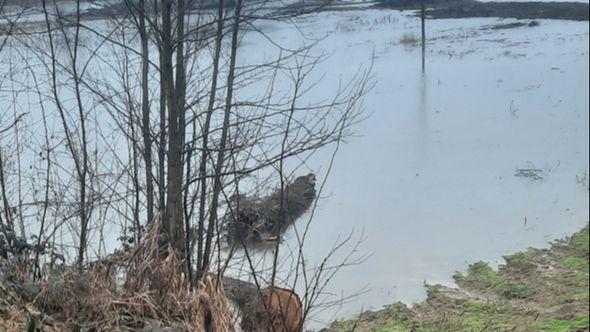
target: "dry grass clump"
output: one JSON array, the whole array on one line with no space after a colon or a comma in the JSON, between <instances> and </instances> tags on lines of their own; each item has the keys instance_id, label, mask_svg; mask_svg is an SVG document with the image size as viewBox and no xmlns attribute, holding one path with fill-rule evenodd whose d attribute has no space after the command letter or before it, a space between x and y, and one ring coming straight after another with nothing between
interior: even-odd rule
<instances>
[{"instance_id":1,"label":"dry grass clump","mask_svg":"<svg viewBox=\"0 0 590 332\"><path fill-rule=\"evenodd\" d=\"M419 41L418 37L410 33L405 33L400 40L400 44L401 44L407 47L414 46L418 45Z\"/></svg>"},{"instance_id":2,"label":"dry grass clump","mask_svg":"<svg viewBox=\"0 0 590 332\"><path fill-rule=\"evenodd\" d=\"M118 330L122 328L128 331L169 327L183 331L205 331L207 326L212 331L224 332L233 330L231 316L223 289L215 278L207 277L198 283L194 291L189 291L183 264L169 245L162 250L159 241L161 223L154 223L151 229L135 248L128 251L117 253L97 262L92 263L82 271L72 269L58 276L50 278L43 284L33 303L38 310L51 317L41 324L50 324L54 321L63 322L68 325L68 329ZM21 323L18 328L5 327L9 331L23 331Z\"/></svg>"}]
</instances>

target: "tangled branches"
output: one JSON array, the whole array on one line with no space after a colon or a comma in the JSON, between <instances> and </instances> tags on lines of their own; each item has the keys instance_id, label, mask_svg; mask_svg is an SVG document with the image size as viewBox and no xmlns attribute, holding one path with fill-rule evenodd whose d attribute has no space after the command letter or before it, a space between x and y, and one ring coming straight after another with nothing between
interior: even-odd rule
<instances>
[{"instance_id":1,"label":"tangled branches","mask_svg":"<svg viewBox=\"0 0 590 332\"><path fill-rule=\"evenodd\" d=\"M306 176L300 176L282 190L277 190L265 198L246 197L239 195L233 196L230 205L230 213L226 217L228 243L256 244L277 241L282 233L310 207L316 196L315 184L317 178L311 173Z\"/></svg>"},{"instance_id":2,"label":"tangled branches","mask_svg":"<svg viewBox=\"0 0 590 332\"><path fill-rule=\"evenodd\" d=\"M50 277L46 282L40 284L32 302L38 315L38 324L75 328L92 328L98 330L113 330L121 328L128 330L140 330L146 327L172 327L187 331L206 330L224 332L233 330L231 316L223 289L213 277L203 278L197 285L196 290L191 291L187 288L185 267L169 246L161 247L161 222L156 222L137 246L130 250L113 254L105 259L88 264L83 270L73 269L62 274ZM16 293L21 297L25 295Z\"/></svg>"}]
</instances>

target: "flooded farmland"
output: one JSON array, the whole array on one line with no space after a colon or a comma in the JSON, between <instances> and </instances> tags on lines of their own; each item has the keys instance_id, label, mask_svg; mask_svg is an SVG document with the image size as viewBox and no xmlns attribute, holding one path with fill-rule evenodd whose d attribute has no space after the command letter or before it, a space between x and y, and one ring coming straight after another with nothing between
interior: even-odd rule
<instances>
[{"instance_id":1,"label":"flooded farmland","mask_svg":"<svg viewBox=\"0 0 590 332\"><path fill-rule=\"evenodd\" d=\"M207 11L205 23L187 18L191 33L208 42L186 40L196 53L186 64L186 121L180 169L186 183L181 184L187 244L195 254L194 269L227 266L226 274L258 285L257 273L267 285L293 288L304 304L315 301L304 326L315 331L333 321L400 301L409 305L426 299L425 284L456 285L452 276L480 259L494 268L505 262L502 256L531 247L547 248L553 240L581 230L589 221L589 29L587 21L501 18L497 17L426 19L425 68L421 67L420 20L416 11L376 8L372 2L346 2L336 9L301 14L286 19L262 19L250 22L232 36L229 22L218 42L222 53L218 73L215 69L214 11ZM154 156L152 174L156 219L166 222L165 195L168 189L163 165L171 158L164 138L171 128L163 111L176 104L161 105L157 96L169 90L160 86L159 44L151 38L148 50L150 74L143 93L139 75L142 55L134 25L125 21L93 19L81 31L79 54L70 47L78 32L68 25L50 40L43 31L44 15L34 12L0 50L0 152L3 180L0 226L13 222L13 234L20 220L24 241L53 243L66 267L83 259L99 261L127 253L153 229L147 215L144 143L152 139ZM243 192L247 203L258 204L260 192L283 210L283 186L306 174L314 187L314 204L279 232L277 245L233 252L223 240L224 225ZM88 205L92 212L88 218L88 252L80 254L80 208ZM204 223L210 217L211 261L201 261ZM83 181L78 154L88 144L88 170ZM50 251L35 254L29 260L44 258L53 267L56 259ZM88 183L88 202L81 204L79 182ZM151 113L142 119L142 96L147 92ZM232 65L237 67L235 92L228 93L233 82ZM35 281L42 269L31 263ZM212 83L212 72L220 76L217 88ZM322 290L307 294L314 282ZM211 121L211 133L205 132L205 121ZM89 133L83 145L83 122ZM258 210L253 218L264 219ZM143 138L145 123L150 129ZM75 78L78 69L84 79Z\"/></svg>"}]
</instances>

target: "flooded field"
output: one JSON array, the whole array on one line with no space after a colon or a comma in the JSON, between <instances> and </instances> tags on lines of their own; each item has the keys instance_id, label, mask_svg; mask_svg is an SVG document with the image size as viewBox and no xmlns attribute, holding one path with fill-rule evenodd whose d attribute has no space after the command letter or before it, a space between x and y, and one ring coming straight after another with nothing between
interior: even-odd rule
<instances>
[{"instance_id":1,"label":"flooded field","mask_svg":"<svg viewBox=\"0 0 590 332\"><path fill-rule=\"evenodd\" d=\"M321 184L326 179L317 207L288 230L281 251L279 276L289 284L296 277L290 274L297 256L298 234L304 230L308 219L312 217L304 249L308 266L319 266L340 239L353 238L330 259L336 264L352 252L352 262L331 278L322 298L337 305L317 309L307 327L320 328L336 317L350 317L365 310L400 301L410 304L425 299L424 283L453 284L452 273L465 270L468 264L481 259L493 266L503 263L502 256L531 246L544 247L552 240L579 230L589 221L589 33L588 22L483 18L427 20L426 69L421 71L420 22L413 11L365 9L352 7L339 11L329 11L294 17L289 23L262 19L240 37L238 64L244 68L272 59L286 50L313 44L308 54L323 57L310 77L316 82L301 102L330 99L339 85L352 79L359 71L370 70L372 89L364 96L362 120L353 126L354 133L338 146L332 169L329 165L335 146L320 150L308 159L289 160L285 167L298 176L315 171ZM9 44L4 54L30 57L30 65L3 58L0 68L18 68L4 79L0 97L13 103L3 103L6 120L17 110L29 114L30 133L42 130L38 100L49 100L48 77L40 78L43 93L17 93L14 84L30 88L33 81L27 70L39 65L31 54ZM94 80L88 89L101 90L100 79L114 79L116 47L110 44L97 50L87 68ZM101 241L93 255L105 254L120 246L117 239L126 223L120 220L91 229L91 240ZM108 119L107 106L87 99L88 107L95 108L89 122L103 125L106 131L94 134L106 142L117 126ZM265 82L236 91L237 99L256 96ZM262 269L272 263L271 251L259 251L254 264ZM123 141L113 138L109 153L130 153ZM66 105L74 106L72 89L62 89ZM206 60L195 65L195 73L211 64ZM31 37L41 50L47 41ZM40 163L35 152L25 163ZM34 137L28 145L43 144L41 137ZM290 89L277 83L276 95ZM72 166L61 153L63 170ZM49 126L60 127L56 115ZM58 56L67 56L65 47L60 47ZM118 162L124 166L128 161L123 155ZM36 232L38 226L32 223L27 229ZM83 42L93 46L94 40L90 37ZM193 84L209 84L198 80Z\"/></svg>"},{"instance_id":2,"label":"flooded field","mask_svg":"<svg viewBox=\"0 0 590 332\"><path fill-rule=\"evenodd\" d=\"M290 46L298 37L319 38L326 35L319 49L332 54L320 67L329 73L326 80L350 76L361 66L368 64L374 54L373 72L376 85L363 101L367 118L356 127L357 135L341 146L311 227L307 251L319 259L327 253L336 240L352 231L365 237L358 254L371 254L363 264L346 268L337 275L329 288L335 296L363 292L354 303L341 307L336 315L347 316L396 301L411 303L425 298L424 283L451 283L453 271L466 269L467 263L482 259L494 265L503 262L502 255L531 246L546 246L549 241L580 229L588 220L588 27L586 23L541 20L539 26L497 30L491 27L519 21L492 19L461 19L428 21L426 71L423 75L420 68L420 46L416 43L403 43L404 36L419 37L419 21L409 12L365 10L340 13L322 13L317 17L304 17L297 20L298 31L290 26L263 25L266 33ZM244 52L260 52L259 41L246 38ZM309 168L323 171L326 159L321 156L308 162ZM315 317L322 323L329 321L336 310L329 310ZM531 170L539 177L523 176L521 171ZM291 230L289 244L294 248L297 242ZM329 88L319 83L318 93Z\"/></svg>"}]
</instances>

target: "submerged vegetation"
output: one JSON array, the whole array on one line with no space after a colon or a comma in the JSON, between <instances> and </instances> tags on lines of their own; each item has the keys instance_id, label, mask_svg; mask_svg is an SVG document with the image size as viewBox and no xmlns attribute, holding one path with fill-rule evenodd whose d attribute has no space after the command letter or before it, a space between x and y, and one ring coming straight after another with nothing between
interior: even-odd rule
<instances>
[{"instance_id":1,"label":"submerged vegetation","mask_svg":"<svg viewBox=\"0 0 590 332\"><path fill-rule=\"evenodd\" d=\"M450 288L439 285L427 285L427 300L410 308L401 303L388 306L379 311L362 313L357 319L335 322L323 332L352 331L392 332L398 331L587 331L589 327L589 264L589 230L588 226L568 239L555 242L549 249L531 249L505 257L506 263L496 271L484 262L477 262L469 266L465 273L457 273L453 276L459 288Z\"/></svg>"}]
</instances>

